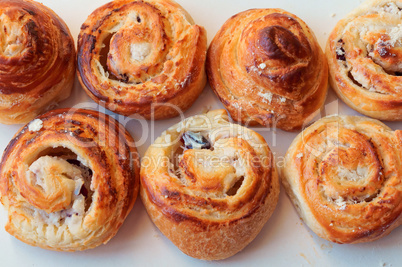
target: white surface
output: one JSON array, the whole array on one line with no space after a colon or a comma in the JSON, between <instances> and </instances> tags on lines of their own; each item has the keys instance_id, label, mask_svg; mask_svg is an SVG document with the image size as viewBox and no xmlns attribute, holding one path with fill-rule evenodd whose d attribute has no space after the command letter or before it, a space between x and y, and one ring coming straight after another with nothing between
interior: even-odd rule
<instances>
[{"instance_id":1,"label":"white surface","mask_svg":"<svg viewBox=\"0 0 402 267\"><path fill-rule=\"evenodd\" d=\"M118 233L108 244L86 252L66 253L54 252L28 246L7 234L4 228L6 217L4 209L0 207L0 266L130 266L134 265L157 266L219 265L248 266L259 266L263 265L282 266L381 266L400 266L402 243L402 227L395 230L388 236L375 242L357 245L337 245L319 238L302 223L286 195L282 189L278 205L273 215L255 240L241 252L226 260L218 262L205 262L193 259L183 254L166 238L157 230L148 217L139 198L131 213ZM322 47L336 22L361 3L361 0L335 0L331 1L309 0L179 0L180 4L192 15L196 23L205 27L210 41L221 26L229 17L241 11L252 8L282 8L299 16L313 29ZM44 4L50 7L66 21L74 37L77 38L81 24L93 10L108 1L104 0L41 0ZM127 127L138 143L141 156L150 144L162 131L180 120L180 118L157 122L155 126L146 121L140 122L119 117L126 122ZM297 133L287 133L279 130L275 132L269 129L258 128L254 129L263 135L276 155L279 164L289 145ZM192 108L186 112L185 117L203 112L207 107L222 108L221 104L208 86ZM73 96L59 107L70 107L76 105L89 108L95 106L76 81ZM331 90L327 100L326 115L338 112L342 114L357 114L338 100ZM21 125L15 126L0 125L0 152L4 149ZM386 123L394 129L402 129L402 123Z\"/></svg>"}]
</instances>

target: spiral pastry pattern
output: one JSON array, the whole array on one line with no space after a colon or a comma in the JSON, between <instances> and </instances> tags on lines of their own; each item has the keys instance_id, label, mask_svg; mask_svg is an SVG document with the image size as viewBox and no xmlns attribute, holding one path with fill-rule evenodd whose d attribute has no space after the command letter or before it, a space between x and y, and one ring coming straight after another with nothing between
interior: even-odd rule
<instances>
[{"instance_id":1,"label":"spiral pastry pattern","mask_svg":"<svg viewBox=\"0 0 402 267\"><path fill-rule=\"evenodd\" d=\"M326 50L330 69L330 79L331 85L342 100L351 107L361 113L374 118L384 120L402 120L402 96L401 92L402 74L402 28L401 24L402 14L402 1L384 0L374 0L366 2L338 23L329 37Z\"/></svg>"},{"instance_id":2,"label":"spiral pastry pattern","mask_svg":"<svg viewBox=\"0 0 402 267\"><path fill-rule=\"evenodd\" d=\"M163 119L175 116L190 107L202 91L206 83L205 66L206 48L207 44L206 31L202 27L195 25L189 14L180 6L174 2L169 0L135 1L129 0L119 0L107 4L94 11L82 26L78 42L78 67L81 84L92 99L111 110L126 116L137 114L149 119Z\"/></svg>"},{"instance_id":3,"label":"spiral pastry pattern","mask_svg":"<svg viewBox=\"0 0 402 267\"><path fill-rule=\"evenodd\" d=\"M66 24L50 9L36 2L27 0L0 0L0 7L1 12L0 19L0 123L12 124L17 123L27 123L39 114L43 112L69 96L73 85L75 72L75 48L73 39Z\"/></svg>"},{"instance_id":4,"label":"spiral pastry pattern","mask_svg":"<svg viewBox=\"0 0 402 267\"><path fill-rule=\"evenodd\" d=\"M279 192L278 177L271 152L264 139L256 132L228 122L226 110L215 110L203 115L191 117L165 131L147 151L142 161L141 174L141 196L149 215L158 228L183 252L193 257L206 260L215 260L227 258L238 252L251 242L260 231L273 212L277 203Z\"/></svg>"},{"instance_id":5,"label":"spiral pastry pattern","mask_svg":"<svg viewBox=\"0 0 402 267\"><path fill-rule=\"evenodd\" d=\"M309 127L294 140L285 157L285 165L282 171L282 181L290 197L303 220L318 236L337 243L356 243L372 241L386 235L401 223L400 215L402 210L402 186L401 182L402 172L402 132L398 130L394 132L379 121L363 117L343 116L325 117Z\"/></svg>"},{"instance_id":6,"label":"spiral pastry pattern","mask_svg":"<svg viewBox=\"0 0 402 267\"><path fill-rule=\"evenodd\" d=\"M90 249L107 242L116 234L134 204L139 189L139 169L138 156L131 136L119 123L109 116L88 110L62 109L49 112L37 118L21 129L9 144L4 153L0 166L0 194L2 203L8 211L8 221L5 228L9 233L27 244L53 250L64 251L72 251Z\"/></svg>"},{"instance_id":7,"label":"spiral pastry pattern","mask_svg":"<svg viewBox=\"0 0 402 267\"><path fill-rule=\"evenodd\" d=\"M295 130L301 128L324 103L327 91L327 83L328 75L326 59L311 30L303 21L296 16L280 9L254 9L239 13L228 20L216 35L208 51L207 60L207 71L210 84L222 102L229 111L233 119L247 125L260 124L268 127L273 126L286 130Z\"/></svg>"}]
</instances>

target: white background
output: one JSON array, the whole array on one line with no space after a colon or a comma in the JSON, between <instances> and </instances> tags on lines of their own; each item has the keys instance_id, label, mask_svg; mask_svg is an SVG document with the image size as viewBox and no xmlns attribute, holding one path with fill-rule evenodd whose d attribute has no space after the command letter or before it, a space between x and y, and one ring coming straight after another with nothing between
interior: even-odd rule
<instances>
[{"instance_id":1,"label":"white background","mask_svg":"<svg viewBox=\"0 0 402 267\"><path fill-rule=\"evenodd\" d=\"M259 266L263 265L286 266L400 266L402 246L402 227L396 229L388 236L372 243L353 245L338 245L319 238L303 224L283 190L282 190L277 208L271 218L254 241L240 253L226 260L217 262L206 262L193 259L183 254L166 238L157 230L148 217L139 198L119 232L108 244L89 251L70 253L53 252L29 246L17 240L5 232L6 212L0 207L0 266L130 266L134 265L157 266L193 266L204 265ZM250 8L282 8L297 15L307 23L314 31L320 44L324 47L327 37L337 21L362 2L358 0L201 0L179 0L180 4L191 14L196 23L207 28L209 43L221 26L230 16ZM68 25L76 41L81 25L92 11L108 1L104 0L42 0L44 4L53 9ZM128 130L139 143L138 148L141 156L153 140L165 129L181 120L179 117L169 120L156 122L154 130L150 122L138 122L134 120L126 120ZM280 130L274 132L270 129L256 128L266 139L279 161L297 133L287 133ZM201 113L208 108L221 108L223 107L208 85L191 109L185 113L185 117ZM77 81L72 97L60 104L60 107L71 107L81 102L85 108L95 104L85 94ZM326 114L338 113L343 114L357 114L338 100L330 89L326 107ZM0 125L0 152L4 149L21 125L10 126ZM402 129L402 123L386 123L393 129Z\"/></svg>"}]
</instances>

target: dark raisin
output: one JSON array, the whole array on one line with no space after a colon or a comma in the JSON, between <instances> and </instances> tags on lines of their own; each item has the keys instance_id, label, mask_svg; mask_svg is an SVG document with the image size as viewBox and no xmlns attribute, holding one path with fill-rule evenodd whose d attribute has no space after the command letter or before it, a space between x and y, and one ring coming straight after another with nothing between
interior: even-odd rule
<instances>
[{"instance_id":1,"label":"dark raisin","mask_svg":"<svg viewBox=\"0 0 402 267\"><path fill-rule=\"evenodd\" d=\"M86 198L88 195L88 191L85 186L82 186L80 192L80 194L84 196Z\"/></svg>"},{"instance_id":2,"label":"dark raisin","mask_svg":"<svg viewBox=\"0 0 402 267\"><path fill-rule=\"evenodd\" d=\"M346 54L344 49L343 47L344 43L342 39L341 38L338 42L337 48L336 51L336 56L337 60L346 61L346 59L345 54Z\"/></svg>"},{"instance_id":3,"label":"dark raisin","mask_svg":"<svg viewBox=\"0 0 402 267\"><path fill-rule=\"evenodd\" d=\"M129 76L126 74L120 74L121 78L120 81L124 83L127 83L129 80Z\"/></svg>"},{"instance_id":4,"label":"dark raisin","mask_svg":"<svg viewBox=\"0 0 402 267\"><path fill-rule=\"evenodd\" d=\"M67 159L67 162L73 165L80 167L81 166L81 162L75 159Z\"/></svg>"},{"instance_id":5,"label":"dark raisin","mask_svg":"<svg viewBox=\"0 0 402 267\"><path fill-rule=\"evenodd\" d=\"M82 163L82 162L76 159L67 159L67 162L80 168L83 173L88 174L89 177L92 177L92 170L83 164Z\"/></svg>"},{"instance_id":6,"label":"dark raisin","mask_svg":"<svg viewBox=\"0 0 402 267\"><path fill-rule=\"evenodd\" d=\"M184 145L186 149L210 149L211 147L211 145L209 141L204 136L199 133L196 133L189 131L182 134L181 140Z\"/></svg>"},{"instance_id":7,"label":"dark raisin","mask_svg":"<svg viewBox=\"0 0 402 267\"><path fill-rule=\"evenodd\" d=\"M393 55L390 52L390 47L388 42L385 42L381 39L379 43L378 44L378 52L381 57L389 57Z\"/></svg>"}]
</instances>

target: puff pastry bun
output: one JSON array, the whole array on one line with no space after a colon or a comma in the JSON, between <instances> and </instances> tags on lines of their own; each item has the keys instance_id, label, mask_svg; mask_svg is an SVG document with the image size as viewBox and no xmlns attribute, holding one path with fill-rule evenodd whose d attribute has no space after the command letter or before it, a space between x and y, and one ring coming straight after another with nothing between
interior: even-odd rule
<instances>
[{"instance_id":1,"label":"puff pastry bun","mask_svg":"<svg viewBox=\"0 0 402 267\"><path fill-rule=\"evenodd\" d=\"M163 119L173 117L190 107L202 91L206 83L205 64L207 42L205 29L195 24L192 18L180 5L170 0L147 0L143 1L119 0L107 4L94 11L82 26L78 42L78 68L80 81L87 94L96 102L117 113L127 116L137 114L148 119Z\"/></svg>"},{"instance_id":2,"label":"puff pastry bun","mask_svg":"<svg viewBox=\"0 0 402 267\"><path fill-rule=\"evenodd\" d=\"M213 40L208 51L207 60L207 74L212 87L222 102L229 111L233 119L247 125L260 124L269 127L278 127L285 130L297 130L305 123L309 122L315 112L319 110L325 101L327 90L328 69L326 59L310 28L298 17L280 9L254 9L239 13L227 20Z\"/></svg>"},{"instance_id":3,"label":"puff pastry bun","mask_svg":"<svg viewBox=\"0 0 402 267\"><path fill-rule=\"evenodd\" d=\"M139 164L135 146L131 136L119 123L109 116L88 110L61 109L49 112L37 118L21 129L10 143L4 153L0 166L0 190L1 202L8 211L8 220L5 228L9 233L27 244L57 251L73 251L89 249L107 242L116 234L134 204L139 189Z\"/></svg>"},{"instance_id":4,"label":"puff pastry bun","mask_svg":"<svg viewBox=\"0 0 402 267\"><path fill-rule=\"evenodd\" d=\"M217 260L229 257L240 251L254 239L273 212L277 203L279 192L279 182L272 154L265 140L256 132L228 122L226 110L215 110L203 115L191 117L165 131L147 151L142 161L141 174L141 197L149 215L158 228L182 251L192 257L207 260Z\"/></svg>"},{"instance_id":5,"label":"puff pastry bun","mask_svg":"<svg viewBox=\"0 0 402 267\"><path fill-rule=\"evenodd\" d=\"M28 122L41 113L55 105L69 96L73 85L75 73L75 48L73 39L66 24L50 9L37 2L28 0L1 0L0 5L0 25L0 81L0 123L11 124Z\"/></svg>"},{"instance_id":6,"label":"puff pastry bun","mask_svg":"<svg viewBox=\"0 0 402 267\"><path fill-rule=\"evenodd\" d=\"M359 7L336 25L328 40L326 51L329 63L330 73L330 83L338 95L347 105L365 115L382 120L402 120L402 71L402 49L401 21L402 17L402 1L382 0L366 1Z\"/></svg>"},{"instance_id":7,"label":"puff pastry bun","mask_svg":"<svg viewBox=\"0 0 402 267\"><path fill-rule=\"evenodd\" d=\"M379 121L363 117L343 116L335 116L323 118L302 132L292 143L285 157L285 164L282 170L282 182L289 196L303 220L316 234L325 239L338 243L356 243L372 241L388 234L401 223L402 199L402 131L393 131Z\"/></svg>"}]
</instances>

